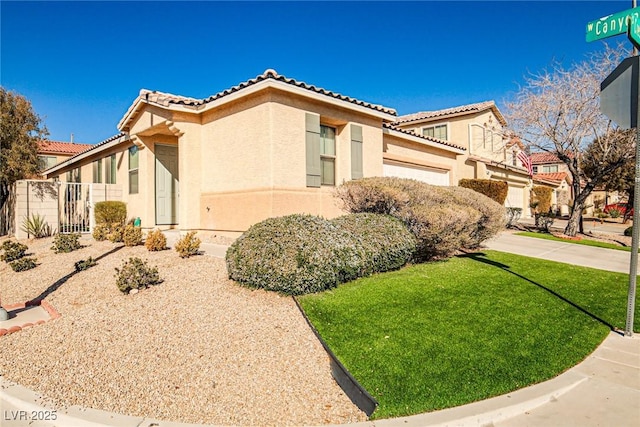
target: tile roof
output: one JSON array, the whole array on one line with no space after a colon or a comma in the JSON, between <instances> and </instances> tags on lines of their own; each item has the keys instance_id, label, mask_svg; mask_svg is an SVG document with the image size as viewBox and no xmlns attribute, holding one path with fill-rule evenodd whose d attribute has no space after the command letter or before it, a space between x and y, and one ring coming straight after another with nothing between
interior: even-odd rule
<instances>
[{"instance_id":1,"label":"tile roof","mask_svg":"<svg viewBox=\"0 0 640 427\"><path fill-rule=\"evenodd\" d=\"M465 113L481 112L488 109L492 109L500 122L504 125L506 125L506 121L498 109L494 101L485 101L482 102L443 109L442 110L426 111L400 116L398 118L395 123L398 124L427 119L437 118L458 115Z\"/></svg>"},{"instance_id":2,"label":"tile roof","mask_svg":"<svg viewBox=\"0 0 640 427\"><path fill-rule=\"evenodd\" d=\"M466 151L466 148L434 137L427 136L421 135L410 130L401 129L397 127L392 124L387 123L383 123L383 127L392 130L409 135L430 141L447 146L457 149Z\"/></svg>"},{"instance_id":3,"label":"tile roof","mask_svg":"<svg viewBox=\"0 0 640 427\"><path fill-rule=\"evenodd\" d=\"M128 135L125 133L120 133L95 144L73 144L76 145L85 145L89 147L82 151L75 154L69 158L62 161L41 173L45 175L51 170L55 169L59 169L65 165L72 163L79 157L82 156L90 155L90 152L97 151L103 146L120 138L124 140L128 140Z\"/></svg>"},{"instance_id":4,"label":"tile roof","mask_svg":"<svg viewBox=\"0 0 640 427\"><path fill-rule=\"evenodd\" d=\"M537 165L535 164L554 163L563 163L557 156L555 153L545 152L531 152L530 156L532 164ZM571 159L573 157L573 153L567 153Z\"/></svg>"},{"instance_id":5,"label":"tile roof","mask_svg":"<svg viewBox=\"0 0 640 427\"><path fill-rule=\"evenodd\" d=\"M535 174L533 175L533 179L540 179L548 181L560 182L566 179L569 175L565 172L555 172L553 173L543 173Z\"/></svg>"},{"instance_id":6,"label":"tile roof","mask_svg":"<svg viewBox=\"0 0 640 427\"><path fill-rule=\"evenodd\" d=\"M198 99L143 89L140 92L140 97L150 102L165 106L169 106L169 104L179 104L193 107L197 110L206 104L256 84L270 79L282 82L324 95L361 106L392 115L397 115L396 110L379 105L369 103L312 85L280 75L273 69L268 69L262 74L223 91L203 99Z\"/></svg>"},{"instance_id":7,"label":"tile roof","mask_svg":"<svg viewBox=\"0 0 640 427\"><path fill-rule=\"evenodd\" d=\"M47 140L42 140L38 142L38 153L43 154L66 154L73 155L78 154L94 146L90 144L82 144L66 142L55 141Z\"/></svg>"}]
</instances>

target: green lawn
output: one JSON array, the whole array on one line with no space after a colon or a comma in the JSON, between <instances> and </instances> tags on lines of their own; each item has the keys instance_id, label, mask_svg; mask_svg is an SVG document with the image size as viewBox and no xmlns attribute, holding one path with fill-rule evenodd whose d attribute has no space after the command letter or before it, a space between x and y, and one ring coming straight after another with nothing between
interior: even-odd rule
<instances>
[{"instance_id":1,"label":"green lawn","mask_svg":"<svg viewBox=\"0 0 640 427\"><path fill-rule=\"evenodd\" d=\"M587 239L577 240L573 240L560 238L552 235L548 233L538 232L516 232L515 235L525 236L549 240L582 245L605 248L626 251L631 252L631 247L624 246L620 246L615 244L592 240Z\"/></svg>"},{"instance_id":2,"label":"green lawn","mask_svg":"<svg viewBox=\"0 0 640 427\"><path fill-rule=\"evenodd\" d=\"M626 317L628 275L608 272L492 251L422 265L357 280L321 294L308 295L298 299L317 330L346 367L368 392L378 400L379 406L371 418L397 417L456 406L502 394L555 376L581 361L601 343L613 326L624 330ZM640 315L636 309L635 326L638 331Z\"/></svg>"}]
</instances>

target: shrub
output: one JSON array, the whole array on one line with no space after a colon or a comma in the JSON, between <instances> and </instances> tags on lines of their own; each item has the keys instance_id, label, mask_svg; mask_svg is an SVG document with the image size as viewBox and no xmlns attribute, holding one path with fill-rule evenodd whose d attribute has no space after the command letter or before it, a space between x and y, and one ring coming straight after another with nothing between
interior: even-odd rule
<instances>
[{"instance_id":1,"label":"shrub","mask_svg":"<svg viewBox=\"0 0 640 427\"><path fill-rule=\"evenodd\" d=\"M92 234L92 237L97 241L103 241L107 239L109 231L109 229L106 224L99 224L94 227Z\"/></svg>"},{"instance_id":2,"label":"shrub","mask_svg":"<svg viewBox=\"0 0 640 427\"><path fill-rule=\"evenodd\" d=\"M521 217L522 212L522 208L518 208L508 207L506 209L507 223L507 227L511 227L515 226L515 225Z\"/></svg>"},{"instance_id":3,"label":"shrub","mask_svg":"<svg viewBox=\"0 0 640 427\"><path fill-rule=\"evenodd\" d=\"M146 262L141 259L136 257L131 257L128 261L124 263L120 269L115 268L116 274L116 285L123 293L127 293L133 289L144 289L157 284L161 283L157 267L149 267Z\"/></svg>"},{"instance_id":4,"label":"shrub","mask_svg":"<svg viewBox=\"0 0 640 427\"><path fill-rule=\"evenodd\" d=\"M79 261L74 264L76 272L78 272L86 270L91 267L97 265L96 261L91 257L90 256L87 260L83 260Z\"/></svg>"},{"instance_id":5,"label":"shrub","mask_svg":"<svg viewBox=\"0 0 640 427\"><path fill-rule=\"evenodd\" d=\"M504 181L498 181L486 179L461 179L459 182L459 187L468 188L487 196L501 205L504 205L508 192L508 183Z\"/></svg>"},{"instance_id":6,"label":"shrub","mask_svg":"<svg viewBox=\"0 0 640 427\"><path fill-rule=\"evenodd\" d=\"M112 224L107 235L108 240L113 243L119 243L123 242L124 236L124 226L121 224Z\"/></svg>"},{"instance_id":7,"label":"shrub","mask_svg":"<svg viewBox=\"0 0 640 427\"><path fill-rule=\"evenodd\" d=\"M21 230L37 239L40 238L48 237L52 235L52 230L50 226L44 219L40 214L36 213L29 217L25 216L22 223Z\"/></svg>"},{"instance_id":8,"label":"shrub","mask_svg":"<svg viewBox=\"0 0 640 427\"><path fill-rule=\"evenodd\" d=\"M25 256L25 254L28 248L26 245L16 242L9 240L3 242L2 247L4 254L0 255L0 259L8 263L19 259Z\"/></svg>"},{"instance_id":9,"label":"shrub","mask_svg":"<svg viewBox=\"0 0 640 427\"><path fill-rule=\"evenodd\" d=\"M179 254L181 258L187 258L191 256L198 255L201 242L201 240L194 235L198 232L194 231L189 232L176 243L175 249Z\"/></svg>"},{"instance_id":10,"label":"shrub","mask_svg":"<svg viewBox=\"0 0 640 427\"><path fill-rule=\"evenodd\" d=\"M166 236L158 229L148 232L145 242L145 247L150 251L159 251L167 249L167 243Z\"/></svg>"},{"instance_id":11,"label":"shrub","mask_svg":"<svg viewBox=\"0 0 640 427\"><path fill-rule=\"evenodd\" d=\"M128 224L124 227L123 236L123 241L126 246L136 246L142 244L142 231L140 227L137 227L132 224Z\"/></svg>"},{"instance_id":12,"label":"shrub","mask_svg":"<svg viewBox=\"0 0 640 427\"><path fill-rule=\"evenodd\" d=\"M82 248L79 242L80 234L76 233L72 233L70 234L57 234L54 239L53 246L50 248L56 253L68 253L76 250Z\"/></svg>"},{"instance_id":13,"label":"shrub","mask_svg":"<svg viewBox=\"0 0 640 427\"><path fill-rule=\"evenodd\" d=\"M384 177L375 177L346 182L336 189L336 195L343 203L344 208L352 213L364 212L388 214L402 220L419 241L415 257L419 261L435 258L445 258L453 255L457 249L478 247L482 242L498 233L505 225L504 207L484 195L467 188L457 187L440 187L409 179Z\"/></svg>"},{"instance_id":14,"label":"shrub","mask_svg":"<svg viewBox=\"0 0 640 427\"><path fill-rule=\"evenodd\" d=\"M535 219L535 226L547 232L549 231L549 229L553 224L555 219L555 215L550 213L535 213L534 217Z\"/></svg>"},{"instance_id":15,"label":"shrub","mask_svg":"<svg viewBox=\"0 0 640 427\"><path fill-rule=\"evenodd\" d=\"M23 257L13 261L9 263L9 264L14 272L20 272L24 271L29 270L36 267L36 259L28 257Z\"/></svg>"},{"instance_id":16,"label":"shrub","mask_svg":"<svg viewBox=\"0 0 640 427\"><path fill-rule=\"evenodd\" d=\"M551 198L553 189L549 187L539 186L534 186L532 189L532 197L533 203L537 202L535 209L540 213L546 213L550 212L551 208Z\"/></svg>"},{"instance_id":17,"label":"shrub","mask_svg":"<svg viewBox=\"0 0 640 427\"><path fill-rule=\"evenodd\" d=\"M621 210L616 208L613 208L608 210L608 213L610 217L616 219L616 218L620 218L622 216L622 212Z\"/></svg>"},{"instance_id":18,"label":"shrub","mask_svg":"<svg viewBox=\"0 0 640 427\"><path fill-rule=\"evenodd\" d=\"M357 278L362 269L363 251L357 245L351 233L322 218L310 215L294 215L267 219L252 226L230 246L226 254L226 262L230 278L250 287L266 289L292 295L296 295L317 292L332 288L343 282Z\"/></svg>"},{"instance_id":19,"label":"shrub","mask_svg":"<svg viewBox=\"0 0 640 427\"><path fill-rule=\"evenodd\" d=\"M633 226L630 226L624 230L624 236L632 236L633 232Z\"/></svg>"},{"instance_id":20,"label":"shrub","mask_svg":"<svg viewBox=\"0 0 640 427\"><path fill-rule=\"evenodd\" d=\"M368 213L356 213L342 216L329 221L341 229L350 232L363 252L360 270L360 277L376 272L382 272L397 269L403 266L412 258L416 248L417 242L414 236L401 221L391 216Z\"/></svg>"},{"instance_id":21,"label":"shrub","mask_svg":"<svg viewBox=\"0 0 640 427\"><path fill-rule=\"evenodd\" d=\"M97 224L105 224L110 226L116 224L124 225L127 215L126 203L119 201L103 201L95 204L94 215Z\"/></svg>"}]
</instances>

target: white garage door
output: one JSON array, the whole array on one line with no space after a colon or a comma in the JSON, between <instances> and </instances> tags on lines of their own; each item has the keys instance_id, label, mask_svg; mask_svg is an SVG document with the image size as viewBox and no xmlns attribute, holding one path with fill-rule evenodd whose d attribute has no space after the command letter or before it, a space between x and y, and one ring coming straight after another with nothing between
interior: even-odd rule
<instances>
[{"instance_id":1,"label":"white garage door","mask_svg":"<svg viewBox=\"0 0 640 427\"><path fill-rule=\"evenodd\" d=\"M524 208L524 187L516 187L510 185L508 188L507 198L505 202L505 206L507 207L520 208Z\"/></svg>"},{"instance_id":2,"label":"white garage door","mask_svg":"<svg viewBox=\"0 0 640 427\"><path fill-rule=\"evenodd\" d=\"M383 175L386 177L410 178L425 182L433 185L448 186L450 185L449 176L449 171L416 166L405 164L399 164L383 163Z\"/></svg>"}]
</instances>

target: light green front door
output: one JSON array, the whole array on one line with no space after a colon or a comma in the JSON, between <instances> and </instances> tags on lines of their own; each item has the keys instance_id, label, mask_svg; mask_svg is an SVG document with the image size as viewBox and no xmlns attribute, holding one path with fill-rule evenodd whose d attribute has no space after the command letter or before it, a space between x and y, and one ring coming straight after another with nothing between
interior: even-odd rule
<instances>
[{"instance_id":1,"label":"light green front door","mask_svg":"<svg viewBox=\"0 0 640 427\"><path fill-rule=\"evenodd\" d=\"M156 209L156 225L167 225L178 224L179 190L178 157L178 147L166 145L155 145L155 187Z\"/></svg>"}]
</instances>

